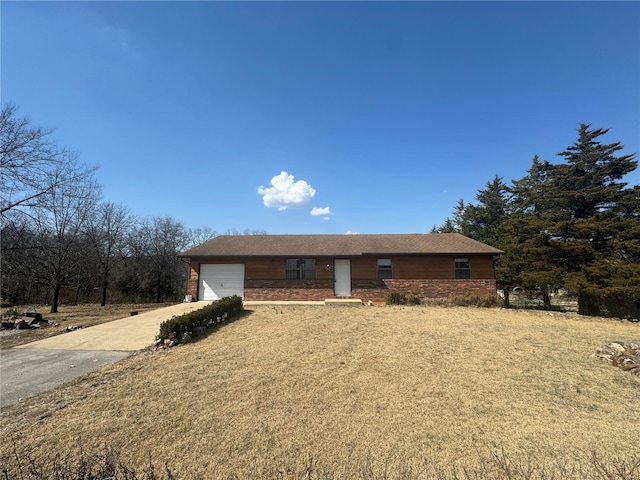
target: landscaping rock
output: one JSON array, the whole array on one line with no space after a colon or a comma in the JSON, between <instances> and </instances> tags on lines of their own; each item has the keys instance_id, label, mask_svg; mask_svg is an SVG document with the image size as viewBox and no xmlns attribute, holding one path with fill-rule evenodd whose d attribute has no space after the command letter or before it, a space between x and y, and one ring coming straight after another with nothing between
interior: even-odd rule
<instances>
[{"instance_id":1,"label":"landscaping rock","mask_svg":"<svg viewBox=\"0 0 640 480\"><path fill-rule=\"evenodd\" d=\"M40 323L43 319L43 315L34 311L26 311L22 313L22 317L24 317L30 319L31 323Z\"/></svg>"},{"instance_id":2,"label":"landscaping rock","mask_svg":"<svg viewBox=\"0 0 640 480\"><path fill-rule=\"evenodd\" d=\"M71 326L67 326L65 329L65 332L68 332L84 328L83 326L79 325L75 325Z\"/></svg>"},{"instance_id":3,"label":"landscaping rock","mask_svg":"<svg viewBox=\"0 0 640 480\"><path fill-rule=\"evenodd\" d=\"M15 324L17 329L24 330L29 329L29 323L23 319L19 319Z\"/></svg>"},{"instance_id":4,"label":"landscaping rock","mask_svg":"<svg viewBox=\"0 0 640 480\"><path fill-rule=\"evenodd\" d=\"M169 348L178 345L178 340L176 332L170 332L168 336L169 337L164 340L164 348Z\"/></svg>"},{"instance_id":5,"label":"landscaping rock","mask_svg":"<svg viewBox=\"0 0 640 480\"><path fill-rule=\"evenodd\" d=\"M598 348L594 356L634 375L640 376L640 348L638 344L634 343L627 343L620 341L615 341Z\"/></svg>"},{"instance_id":6,"label":"landscaping rock","mask_svg":"<svg viewBox=\"0 0 640 480\"><path fill-rule=\"evenodd\" d=\"M36 312L34 306L32 309L26 310L19 314L17 310L6 311L2 314L1 327L2 330L12 330L17 329L21 330L34 329L56 325L44 319L42 314Z\"/></svg>"},{"instance_id":7,"label":"landscaping rock","mask_svg":"<svg viewBox=\"0 0 640 480\"><path fill-rule=\"evenodd\" d=\"M38 314L40 316L38 317L27 317L23 319L28 322L31 328L39 328L43 322L42 316Z\"/></svg>"}]
</instances>

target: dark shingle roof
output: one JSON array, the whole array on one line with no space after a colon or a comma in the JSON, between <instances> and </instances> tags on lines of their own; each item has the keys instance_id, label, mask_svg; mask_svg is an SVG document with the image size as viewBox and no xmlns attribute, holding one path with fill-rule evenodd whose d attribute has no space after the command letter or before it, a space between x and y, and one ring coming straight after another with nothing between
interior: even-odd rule
<instances>
[{"instance_id":1,"label":"dark shingle roof","mask_svg":"<svg viewBox=\"0 0 640 480\"><path fill-rule=\"evenodd\" d=\"M456 233L435 233L433 234L385 234L339 235L230 235L218 236L180 254L179 257L224 256L356 256L370 254L485 254L500 255L503 251Z\"/></svg>"}]
</instances>

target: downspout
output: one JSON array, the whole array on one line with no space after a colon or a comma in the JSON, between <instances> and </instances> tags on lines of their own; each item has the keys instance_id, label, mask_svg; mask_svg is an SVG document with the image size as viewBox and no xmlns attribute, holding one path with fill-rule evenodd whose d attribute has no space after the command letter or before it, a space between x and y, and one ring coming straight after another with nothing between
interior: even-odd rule
<instances>
[{"instance_id":1,"label":"downspout","mask_svg":"<svg viewBox=\"0 0 640 480\"><path fill-rule=\"evenodd\" d=\"M181 260L180 261L188 265L189 269L188 268L187 285L187 293L185 293L185 299L187 294L188 295L189 282L190 278L191 264L190 259L188 256L186 261L184 257L177 257ZM198 301L197 297L198 293L196 290L196 299L192 298L192 301Z\"/></svg>"}]
</instances>

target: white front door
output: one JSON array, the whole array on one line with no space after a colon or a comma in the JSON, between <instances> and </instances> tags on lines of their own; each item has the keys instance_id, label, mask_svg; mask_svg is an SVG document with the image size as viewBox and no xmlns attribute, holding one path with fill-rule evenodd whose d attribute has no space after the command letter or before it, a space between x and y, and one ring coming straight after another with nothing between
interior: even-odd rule
<instances>
[{"instance_id":1,"label":"white front door","mask_svg":"<svg viewBox=\"0 0 640 480\"><path fill-rule=\"evenodd\" d=\"M334 262L335 286L335 296L351 296L351 278L350 259L336 259Z\"/></svg>"}]
</instances>

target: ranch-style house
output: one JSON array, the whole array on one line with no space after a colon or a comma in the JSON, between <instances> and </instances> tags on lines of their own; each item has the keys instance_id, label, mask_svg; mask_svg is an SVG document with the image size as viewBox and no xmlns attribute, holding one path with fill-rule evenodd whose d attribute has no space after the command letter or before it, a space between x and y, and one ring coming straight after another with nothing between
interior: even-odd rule
<instances>
[{"instance_id":1,"label":"ranch-style house","mask_svg":"<svg viewBox=\"0 0 640 480\"><path fill-rule=\"evenodd\" d=\"M238 295L247 300L259 301L308 300L320 301L335 298L352 298L364 301L383 301L387 292L401 292L425 298L445 297L457 294L488 294L496 292L494 260L502 251L456 233L426 234L306 235L230 235L218 236L180 254L190 265L187 293L195 300L211 301L230 295Z\"/></svg>"}]
</instances>

